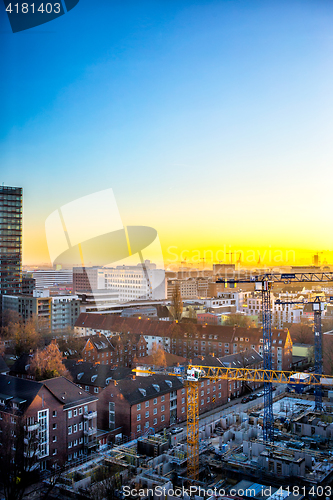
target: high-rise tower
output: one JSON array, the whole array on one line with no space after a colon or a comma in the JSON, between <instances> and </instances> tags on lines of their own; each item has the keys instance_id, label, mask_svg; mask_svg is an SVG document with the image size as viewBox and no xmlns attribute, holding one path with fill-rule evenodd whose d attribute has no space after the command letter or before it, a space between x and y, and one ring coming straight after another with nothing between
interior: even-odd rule
<instances>
[{"instance_id":1,"label":"high-rise tower","mask_svg":"<svg viewBox=\"0 0 333 500\"><path fill-rule=\"evenodd\" d=\"M22 188L0 186L0 295L17 294L22 292Z\"/></svg>"}]
</instances>

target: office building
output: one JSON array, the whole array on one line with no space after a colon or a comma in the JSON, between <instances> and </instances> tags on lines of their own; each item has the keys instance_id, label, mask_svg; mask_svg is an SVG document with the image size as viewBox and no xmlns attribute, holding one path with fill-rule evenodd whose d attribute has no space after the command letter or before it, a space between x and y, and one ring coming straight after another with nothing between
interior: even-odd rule
<instances>
[{"instance_id":1,"label":"office building","mask_svg":"<svg viewBox=\"0 0 333 500\"><path fill-rule=\"evenodd\" d=\"M0 186L0 294L3 295L21 293L22 289L22 196L22 188Z\"/></svg>"},{"instance_id":2,"label":"office building","mask_svg":"<svg viewBox=\"0 0 333 500\"><path fill-rule=\"evenodd\" d=\"M30 273L35 280L36 284L36 288L48 288L61 285L70 284L72 287L73 279L73 270L55 270L49 269L51 270L40 270L34 271Z\"/></svg>"},{"instance_id":3,"label":"office building","mask_svg":"<svg viewBox=\"0 0 333 500\"><path fill-rule=\"evenodd\" d=\"M155 264L146 259L143 264L139 264L135 266L118 266L114 268L100 268L96 267L86 268L73 267L73 289L75 293L79 291L87 291L95 294L97 290L107 290L111 292L117 293L119 303L138 300L162 300L166 298L166 289L165 270L157 268Z\"/></svg>"}]
</instances>

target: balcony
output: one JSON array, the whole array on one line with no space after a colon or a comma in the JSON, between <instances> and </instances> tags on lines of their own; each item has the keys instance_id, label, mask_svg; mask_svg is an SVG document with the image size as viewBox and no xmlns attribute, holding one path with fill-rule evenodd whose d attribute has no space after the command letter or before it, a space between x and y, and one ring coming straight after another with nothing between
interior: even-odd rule
<instances>
[{"instance_id":1,"label":"balcony","mask_svg":"<svg viewBox=\"0 0 333 500\"><path fill-rule=\"evenodd\" d=\"M37 423L31 425L25 426L25 430L28 432L32 432L38 430L39 426L39 425L38 421Z\"/></svg>"},{"instance_id":2,"label":"balcony","mask_svg":"<svg viewBox=\"0 0 333 500\"><path fill-rule=\"evenodd\" d=\"M98 446L97 438L93 440L88 442L89 443L84 443L84 446L89 449L94 447Z\"/></svg>"},{"instance_id":3,"label":"balcony","mask_svg":"<svg viewBox=\"0 0 333 500\"><path fill-rule=\"evenodd\" d=\"M86 419L91 419L96 417L97 419L97 411L93 411L93 412L86 413L82 416Z\"/></svg>"},{"instance_id":4,"label":"balcony","mask_svg":"<svg viewBox=\"0 0 333 500\"><path fill-rule=\"evenodd\" d=\"M97 428L89 428L91 429L84 430L84 435L87 436L91 436L97 433Z\"/></svg>"}]
</instances>

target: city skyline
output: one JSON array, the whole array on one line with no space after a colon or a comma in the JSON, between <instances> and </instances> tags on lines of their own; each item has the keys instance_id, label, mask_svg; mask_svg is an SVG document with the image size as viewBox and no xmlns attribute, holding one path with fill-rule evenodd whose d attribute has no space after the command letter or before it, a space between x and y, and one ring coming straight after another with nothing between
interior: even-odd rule
<instances>
[{"instance_id":1,"label":"city skyline","mask_svg":"<svg viewBox=\"0 0 333 500\"><path fill-rule=\"evenodd\" d=\"M23 264L49 263L44 226L47 217L65 203L108 187L113 188L124 225L145 225L157 229L166 261L172 260L172 252L211 252L215 254L226 246L232 250L254 251L258 257L266 251L295 251L296 263L311 264L311 256L317 251L333 249L330 227L330 185L333 154L331 143L332 85L332 40L331 31L333 8L329 2L247 2L158 2L104 2L93 8L82 0L73 11L45 26L13 34L4 15L1 19L2 63L5 76L1 83L3 117L0 128L0 158L4 185L23 187Z\"/></svg>"}]
</instances>

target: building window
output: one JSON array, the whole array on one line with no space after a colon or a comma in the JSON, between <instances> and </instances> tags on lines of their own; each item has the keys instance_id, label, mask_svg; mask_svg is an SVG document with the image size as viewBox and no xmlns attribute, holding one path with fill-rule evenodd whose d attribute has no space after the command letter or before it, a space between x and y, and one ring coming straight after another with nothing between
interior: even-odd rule
<instances>
[{"instance_id":1,"label":"building window","mask_svg":"<svg viewBox=\"0 0 333 500\"><path fill-rule=\"evenodd\" d=\"M221 398L221 393L219 393L218 396L218 398Z\"/></svg>"},{"instance_id":2,"label":"building window","mask_svg":"<svg viewBox=\"0 0 333 500\"><path fill-rule=\"evenodd\" d=\"M165 420L165 415L162 415L161 418L161 422L164 422Z\"/></svg>"},{"instance_id":3,"label":"building window","mask_svg":"<svg viewBox=\"0 0 333 500\"><path fill-rule=\"evenodd\" d=\"M182 394L185 394L185 389L184 387L181 391Z\"/></svg>"},{"instance_id":4,"label":"building window","mask_svg":"<svg viewBox=\"0 0 333 500\"><path fill-rule=\"evenodd\" d=\"M81 406L79 409L79 415L82 415L83 413L83 409Z\"/></svg>"},{"instance_id":5,"label":"building window","mask_svg":"<svg viewBox=\"0 0 333 500\"><path fill-rule=\"evenodd\" d=\"M94 393L98 393L97 394L99 393L99 388L97 387L94 388Z\"/></svg>"},{"instance_id":6,"label":"building window","mask_svg":"<svg viewBox=\"0 0 333 500\"><path fill-rule=\"evenodd\" d=\"M185 407L182 407L182 413L185 413Z\"/></svg>"},{"instance_id":7,"label":"building window","mask_svg":"<svg viewBox=\"0 0 333 500\"><path fill-rule=\"evenodd\" d=\"M140 432L141 430L141 425L139 425L141 424L137 425L137 432Z\"/></svg>"},{"instance_id":8,"label":"building window","mask_svg":"<svg viewBox=\"0 0 333 500\"><path fill-rule=\"evenodd\" d=\"M201 405L204 405L204 401L205 400L201 399Z\"/></svg>"},{"instance_id":9,"label":"building window","mask_svg":"<svg viewBox=\"0 0 333 500\"><path fill-rule=\"evenodd\" d=\"M141 410L141 404L137 404L137 411Z\"/></svg>"},{"instance_id":10,"label":"building window","mask_svg":"<svg viewBox=\"0 0 333 500\"><path fill-rule=\"evenodd\" d=\"M149 401L147 401L146 400L145 405L146 408L149 407Z\"/></svg>"},{"instance_id":11,"label":"building window","mask_svg":"<svg viewBox=\"0 0 333 500\"><path fill-rule=\"evenodd\" d=\"M53 430L57 429L57 425L55 422L52 427L53 427Z\"/></svg>"},{"instance_id":12,"label":"building window","mask_svg":"<svg viewBox=\"0 0 333 500\"><path fill-rule=\"evenodd\" d=\"M89 392L90 387L86 385L85 387L85 391L88 392Z\"/></svg>"},{"instance_id":13,"label":"building window","mask_svg":"<svg viewBox=\"0 0 333 500\"><path fill-rule=\"evenodd\" d=\"M53 436L53 442L56 442L57 440L57 436Z\"/></svg>"},{"instance_id":14,"label":"building window","mask_svg":"<svg viewBox=\"0 0 333 500\"><path fill-rule=\"evenodd\" d=\"M165 410L165 405L162 405L161 408L161 412L164 412Z\"/></svg>"},{"instance_id":15,"label":"building window","mask_svg":"<svg viewBox=\"0 0 333 500\"><path fill-rule=\"evenodd\" d=\"M157 408L154 408L153 413L155 416L157 413Z\"/></svg>"},{"instance_id":16,"label":"building window","mask_svg":"<svg viewBox=\"0 0 333 500\"><path fill-rule=\"evenodd\" d=\"M149 411L146 411L145 416L145 418L149 418Z\"/></svg>"},{"instance_id":17,"label":"building window","mask_svg":"<svg viewBox=\"0 0 333 500\"><path fill-rule=\"evenodd\" d=\"M72 410L69 410L68 413L68 419L72 418Z\"/></svg>"},{"instance_id":18,"label":"building window","mask_svg":"<svg viewBox=\"0 0 333 500\"><path fill-rule=\"evenodd\" d=\"M161 396L161 402L164 402L165 400L165 396L163 396L165 395Z\"/></svg>"},{"instance_id":19,"label":"building window","mask_svg":"<svg viewBox=\"0 0 333 500\"><path fill-rule=\"evenodd\" d=\"M72 433L72 426L68 426L68 435L71 435Z\"/></svg>"},{"instance_id":20,"label":"building window","mask_svg":"<svg viewBox=\"0 0 333 500\"><path fill-rule=\"evenodd\" d=\"M45 457L49 455L49 411L47 408L46 410L38 411L38 416L39 428L38 432L39 436L39 458Z\"/></svg>"},{"instance_id":21,"label":"building window","mask_svg":"<svg viewBox=\"0 0 333 500\"><path fill-rule=\"evenodd\" d=\"M54 410L53 413L53 417L56 417L57 415L57 411Z\"/></svg>"},{"instance_id":22,"label":"building window","mask_svg":"<svg viewBox=\"0 0 333 500\"><path fill-rule=\"evenodd\" d=\"M154 398L153 404L156 405L157 403L157 398Z\"/></svg>"},{"instance_id":23,"label":"building window","mask_svg":"<svg viewBox=\"0 0 333 500\"><path fill-rule=\"evenodd\" d=\"M78 413L76 408L75 410L74 408L73 415L75 417L76 417Z\"/></svg>"},{"instance_id":24,"label":"building window","mask_svg":"<svg viewBox=\"0 0 333 500\"><path fill-rule=\"evenodd\" d=\"M153 425L157 425L157 418L154 418L153 423Z\"/></svg>"},{"instance_id":25,"label":"building window","mask_svg":"<svg viewBox=\"0 0 333 500\"><path fill-rule=\"evenodd\" d=\"M210 401L210 397L207 397L207 403L211 402Z\"/></svg>"},{"instance_id":26,"label":"building window","mask_svg":"<svg viewBox=\"0 0 333 500\"><path fill-rule=\"evenodd\" d=\"M186 403L185 402L185 398L182 398L182 404Z\"/></svg>"},{"instance_id":27,"label":"building window","mask_svg":"<svg viewBox=\"0 0 333 500\"><path fill-rule=\"evenodd\" d=\"M74 440L73 446L77 446L78 444L78 440L76 440L78 439Z\"/></svg>"},{"instance_id":28,"label":"building window","mask_svg":"<svg viewBox=\"0 0 333 500\"><path fill-rule=\"evenodd\" d=\"M79 431L82 431L83 429L83 424L81 421L79 424Z\"/></svg>"},{"instance_id":29,"label":"building window","mask_svg":"<svg viewBox=\"0 0 333 500\"><path fill-rule=\"evenodd\" d=\"M57 449L56 448L54 449L52 454L55 455L57 455Z\"/></svg>"},{"instance_id":30,"label":"building window","mask_svg":"<svg viewBox=\"0 0 333 500\"><path fill-rule=\"evenodd\" d=\"M69 442L68 444L68 448L72 448L72 442Z\"/></svg>"},{"instance_id":31,"label":"building window","mask_svg":"<svg viewBox=\"0 0 333 500\"><path fill-rule=\"evenodd\" d=\"M140 421L141 419L141 414L137 414L137 421Z\"/></svg>"},{"instance_id":32,"label":"building window","mask_svg":"<svg viewBox=\"0 0 333 500\"><path fill-rule=\"evenodd\" d=\"M78 427L76 423L75 425L74 423L73 430L74 433L77 432Z\"/></svg>"}]
</instances>

